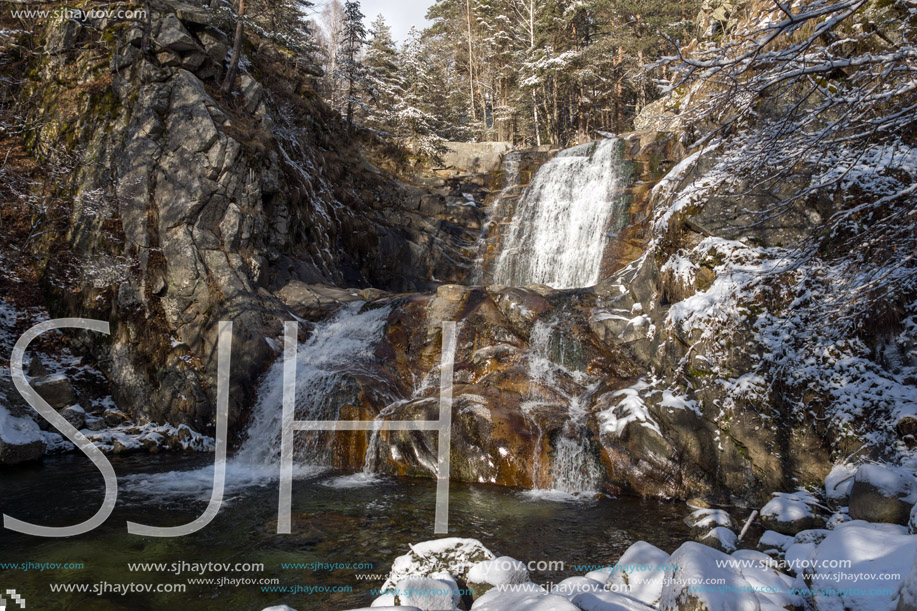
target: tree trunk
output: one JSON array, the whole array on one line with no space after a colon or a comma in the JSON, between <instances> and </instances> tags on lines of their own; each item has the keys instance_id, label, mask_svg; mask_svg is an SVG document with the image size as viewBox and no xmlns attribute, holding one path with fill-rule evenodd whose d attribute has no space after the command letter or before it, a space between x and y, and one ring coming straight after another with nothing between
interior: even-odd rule
<instances>
[{"instance_id":1,"label":"tree trunk","mask_svg":"<svg viewBox=\"0 0 917 611\"><path fill-rule=\"evenodd\" d=\"M234 37L231 61L222 86L222 91L227 94L231 92L232 87L238 66L241 50L244 27L245 4L245 0L238 0L237 20Z\"/></svg>"}]
</instances>

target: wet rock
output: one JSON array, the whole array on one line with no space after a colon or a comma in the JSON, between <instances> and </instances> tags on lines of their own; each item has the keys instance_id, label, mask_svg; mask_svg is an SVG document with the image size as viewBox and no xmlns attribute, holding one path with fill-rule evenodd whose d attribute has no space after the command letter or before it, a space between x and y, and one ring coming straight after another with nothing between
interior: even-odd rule
<instances>
[{"instance_id":1,"label":"wet rock","mask_svg":"<svg viewBox=\"0 0 917 611\"><path fill-rule=\"evenodd\" d=\"M913 502L913 492L915 488L914 476L900 470L880 465L866 464L859 467L850 491L849 514L855 520L865 520L871 522L884 522L904 525L908 523Z\"/></svg>"}]
</instances>

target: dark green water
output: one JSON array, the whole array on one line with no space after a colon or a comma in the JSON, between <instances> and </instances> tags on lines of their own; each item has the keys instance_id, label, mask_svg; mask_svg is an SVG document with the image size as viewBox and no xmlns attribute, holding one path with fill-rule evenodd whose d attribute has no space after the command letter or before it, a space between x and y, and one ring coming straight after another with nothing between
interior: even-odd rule
<instances>
[{"instance_id":1,"label":"dark green water","mask_svg":"<svg viewBox=\"0 0 917 611\"><path fill-rule=\"evenodd\" d=\"M0 570L0 589L14 588L27 599L29 610L258 610L273 604L287 603L299 611L343 609L369 605L382 580L358 580L358 575L386 574L394 558L408 551L407 544L440 537L433 534L435 483L431 480L387 478L367 487L337 488L324 485L339 473L294 482L292 535L276 535L277 482L230 491L219 514L209 526L196 534L177 538L147 538L127 534L125 521L164 526L183 524L197 517L206 503L173 497L165 500L120 490L116 511L103 526L83 536L67 539L41 539L0 529L0 563L82 563L82 570ZM624 499L604 499L575 503L533 499L518 490L493 486L452 483L450 494L450 536L478 538L493 551L527 562L564 562L565 568L532 572L534 582L555 582L581 572L573 564L610 564L633 542L643 539L671 552L687 536L682 505ZM95 512L103 496L102 477L82 455L48 458L43 464L0 471L0 511L13 517L43 525L60 526L79 523ZM208 464L208 456L146 455L111 459L121 482L125 475L198 469ZM52 593L50 584L103 584L185 584L185 593ZM128 563L263 563L263 571L211 571L203 575L171 571L129 572ZM278 579L280 586L325 586L351 591L282 594L262 591L262 585L189 584L188 579ZM282 568L281 563L372 563L373 569L314 570ZM200 496L209 498L209 486L200 485Z\"/></svg>"}]
</instances>

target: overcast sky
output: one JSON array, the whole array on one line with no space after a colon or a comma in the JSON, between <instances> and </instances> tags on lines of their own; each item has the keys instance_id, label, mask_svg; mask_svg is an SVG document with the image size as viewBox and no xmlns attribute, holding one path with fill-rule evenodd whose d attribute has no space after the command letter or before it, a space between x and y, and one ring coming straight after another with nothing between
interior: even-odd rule
<instances>
[{"instance_id":1,"label":"overcast sky","mask_svg":"<svg viewBox=\"0 0 917 611\"><path fill-rule=\"evenodd\" d=\"M399 41L403 41L412 25L422 29L427 25L425 15L429 6L433 4L433 0L361 0L362 11L366 17L365 21L367 26L381 13L392 28L393 36ZM320 0L316 0L316 9L320 10L324 2Z\"/></svg>"}]
</instances>

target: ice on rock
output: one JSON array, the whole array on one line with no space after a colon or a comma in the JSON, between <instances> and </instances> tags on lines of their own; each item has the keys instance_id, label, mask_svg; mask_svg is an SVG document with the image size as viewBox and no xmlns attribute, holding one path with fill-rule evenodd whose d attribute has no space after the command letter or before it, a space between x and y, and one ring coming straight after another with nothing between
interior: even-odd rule
<instances>
[{"instance_id":1,"label":"ice on rock","mask_svg":"<svg viewBox=\"0 0 917 611\"><path fill-rule=\"evenodd\" d=\"M888 589L895 592L897 584L893 581L878 579L883 574L909 575L917 557L917 535L909 535L903 526L888 524L874 524L856 520L841 524L818 545L813 556L813 561L834 563L850 561L850 565L838 570L823 570L814 572L811 578L811 587L815 589L822 588L828 591L844 592L846 596L817 596L812 602L819 611L864 611L876 609L887 609L891 606L894 594L885 595L880 592Z\"/></svg>"},{"instance_id":2,"label":"ice on rock","mask_svg":"<svg viewBox=\"0 0 917 611\"><path fill-rule=\"evenodd\" d=\"M649 605L656 605L662 596L663 582L667 574L666 568L671 565L670 556L664 551L644 541L638 541L630 546L622 555L617 563L619 567L630 567L632 571L616 570L607 582L611 586L616 586L616 590ZM657 569L661 566L662 570L632 570L638 567L645 567L649 569Z\"/></svg>"},{"instance_id":3,"label":"ice on rock","mask_svg":"<svg viewBox=\"0 0 917 611\"><path fill-rule=\"evenodd\" d=\"M600 591L598 592L585 592L576 596L572 601L576 607L583 611L650 611L655 608L627 595L614 592L606 591Z\"/></svg>"},{"instance_id":4,"label":"ice on rock","mask_svg":"<svg viewBox=\"0 0 917 611\"><path fill-rule=\"evenodd\" d=\"M487 584L494 586L521 584L529 581L529 573L524 563L506 556L501 557L476 563L467 573L466 580L470 583Z\"/></svg>"},{"instance_id":5,"label":"ice on rock","mask_svg":"<svg viewBox=\"0 0 917 611\"><path fill-rule=\"evenodd\" d=\"M673 567L666 575L659 607L660 611L680 611L684 609L696 609L706 611L760 611L759 601L751 585L728 555L696 542L686 542L671 555L669 563ZM708 583L711 579L723 580L717 583L729 588L730 592L724 592L720 588L703 591L692 588L689 584Z\"/></svg>"},{"instance_id":6,"label":"ice on rock","mask_svg":"<svg viewBox=\"0 0 917 611\"><path fill-rule=\"evenodd\" d=\"M478 599L472 606L472 611L581 611L575 605L563 597L547 593L544 588L536 584L528 583L506 586L491 589Z\"/></svg>"}]
</instances>

